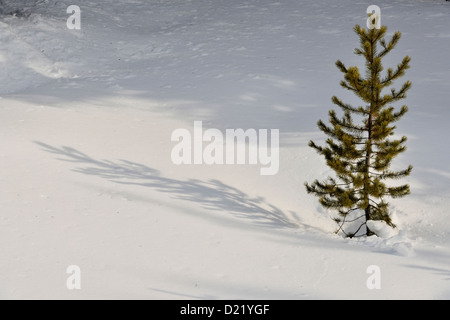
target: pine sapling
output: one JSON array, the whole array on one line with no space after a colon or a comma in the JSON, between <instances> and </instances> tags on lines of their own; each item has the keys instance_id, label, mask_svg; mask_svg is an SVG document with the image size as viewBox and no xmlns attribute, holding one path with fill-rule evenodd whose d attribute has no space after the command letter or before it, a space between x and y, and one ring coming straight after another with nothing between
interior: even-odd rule
<instances>
[{"instance_id":1,"label":"pine sapling","mask_svg":"<svg viewBox=\"0 0 450 320\"><path fill-rule=\"evenodd\" d=\"M311 184L305 183L307 192L318 196L322 207L337 210L337 215L334 219L338 225L337 233L342 233L348 237L373 234L367 222L373 220L383 221L388 225L395 228L386 198L402 198L410 193L410 185L388 186L386 180L403 178L411 173L412 166L400 171L390 170L392 160L398 155L406 150L405 143L408 139L404 136L398 139L393 138L396 122L409 110L405 104L397 110L391 105L406 97L406 92L411 88L411 81L406 81L399 90L391 88L392 83L403 75L409 67L410 57L406 56L396 68L388 68L383 76L382 58L395 47L401 36L401 32L395 32L389 41L385 40L386 26L376 29L366 30L357 25L353 29L359 37L361 46L355 49L354 53L365 58L365 77L360 74L358 66L347 67L339 59L335 64L344 75L344 79L340 83L342 87L352 92L362 101L361 106L355 107L344 102L334 95L331 102L342 110L344 115L340 116L333 110L329 111L329 126L320 120L317 127L328 136L325 146L319 146L312 141L308 144L326 159L326 164L335 172L336 178L329 177L323 182L316 180ZM388 93L382 92L389 89Z\"/></svg>"}]
</instances>

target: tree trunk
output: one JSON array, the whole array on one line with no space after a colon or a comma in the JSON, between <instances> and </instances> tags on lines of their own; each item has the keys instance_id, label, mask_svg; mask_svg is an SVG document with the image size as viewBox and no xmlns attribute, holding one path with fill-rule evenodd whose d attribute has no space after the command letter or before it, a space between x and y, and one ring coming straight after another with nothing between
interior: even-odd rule
<instances>
[{"instance_id":1,"label":"tree trunk","mask_svg":"<svg viewBox=\"0 0 450 320\"><path fill-rule=\"evenodd\" d=\"M365 195L365 199L367 202L367 206L365 210L366 228L366 236L370 236L374 234L373 233L366 224L370 219L371 211L370 202L370 198L368 190L370 183L370 161L372 150L372 131L373 111L375 107L374 104L378 97L375 97L375 93L374 84L376 80L376 74L372 69L371 74L371 82L372 80L371 89L371 95L372 97L370 105L368 124L368 147L366 155L366 174ZM372 30L371 45L371 50L370 63L372 64L374 60L374 33Z\"/></svg>"},{"instance_id":2,"label":"tree trunk","mask_svg":"<svg viewBox=\"0 0 450 320\"><path fill-rule=\"evenodd\" d=\"M368 126L368 136L369 144L366 156L366 183L364 187L365 187L365 199L367 202L367 206L365 210L366 228L366 235L369 236L374 234L372 233L367 225L367 221L371 220L370 219L371 208L370 207L370 200L368 190L370 182L370 175L369 171L370 167L371 147L372 139L372 114L369 115Z\"/></svg>"}]
</instances>

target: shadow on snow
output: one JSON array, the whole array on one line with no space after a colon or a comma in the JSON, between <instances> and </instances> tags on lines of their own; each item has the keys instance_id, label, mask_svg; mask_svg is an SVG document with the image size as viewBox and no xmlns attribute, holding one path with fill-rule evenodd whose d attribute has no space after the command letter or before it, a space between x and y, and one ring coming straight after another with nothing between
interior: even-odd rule
<instances>
[{"instance_id":1,"label":"shadow on snow","mask_svg":"<svg viewBox=\"0 0 450 320\"><path fill-rule=\"evenodd\" d=\"M206 209L231 213L237 217L251 219L261 226L280 228L284 227L297 228L297 224L289 220L282 210L268 203L261 197L252 198L240 190L215 179L204 181L195 179L181 180L163 177L159 171L142 164L124 160L117 161L103 160L97 160L73 148L65 146L59 148L51 146L41 142L34 142L48 152L58 155L60 160L86 165L86 166L73 169L74 172L100 177L119 184L149 187L161 192L170 194L172 198L182 200L194 202Z\"/></svg>"}]
</instances>

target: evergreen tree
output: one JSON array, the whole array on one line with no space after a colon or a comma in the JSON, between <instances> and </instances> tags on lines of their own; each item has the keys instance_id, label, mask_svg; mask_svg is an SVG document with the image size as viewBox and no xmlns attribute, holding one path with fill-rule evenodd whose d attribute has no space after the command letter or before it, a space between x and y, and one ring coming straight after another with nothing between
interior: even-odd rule
<instances>
[{"instance_id":1,"label":"evergreen tree","mask_svg":"<svg viewBox=\"0 0 450 320\"><path fill-rule=\"evenodd\" d=\"M338 214L334 220L338 223L337 233L341 232L348 237L359 236L365 230L365 236L373 235L366 222L370 220L382 220L395 229L385 197L398 198L408 195L410 191L409 185L389 186L384 181L390 179L399 179L410 174L413 166L401 171L391 171L390 166L393 158L406 150L405 143L408 138L392 139L396 127L392 124L400 119L408 110L406 104L396 111L391 104L405 98L412 82L406 81L399 90L389 88L394 81L403 75L409 67L410 57L406 56L395 69L390 67L383 76L382 58L394 48L400 39L401 33L396 31L388 43L384 38L387 30L387 26L366 30L357 25L353 28L360 39L361 47L355 49L354 53L365 58L366 75L363 77L356 66L347 68L339 59L335 64L344 75L344 79L340 83L342 87L354 93L362 102L362 106L354 107L333 96L331 101L343 110L342 118L333 110L329 111L330 126L319 120L318 128L327 135L326 146L318 146L312 141L308 144L325 158L327 165L335 172L337 179L329 177L323 183L316 180L311 184L305 183L307 192L318 196L320 204L329 209L337 210ZM353 230L346 230L350 221L353 225ZM390 89L390 93L382 93L383 89Z\"/></svg>"}]
</instances>

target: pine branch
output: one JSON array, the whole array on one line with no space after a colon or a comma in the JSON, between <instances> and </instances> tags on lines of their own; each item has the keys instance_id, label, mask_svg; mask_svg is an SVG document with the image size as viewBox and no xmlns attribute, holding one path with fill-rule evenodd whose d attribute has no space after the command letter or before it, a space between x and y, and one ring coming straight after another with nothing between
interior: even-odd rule
<instances>
[{"instance_id":1,"label":"pine branch","mask_svg":"<svg viewBox=\"0 0 450 320\"><path fill-rule=\"evenodd\" d=\"M359 226L359 227L354 233L353 237L359 237L361 236L357 236L357 235L360 230L362 226L366 225L366 222L365 222L363 223Z\"/></svg>"},{"instance_id":2,"label":"pine branch","mask_svg":"<svg viewBox=\"0 0 450 320\"><path fill-rule=\"evenodd\" d=\"M400 198L410 194L410 189L409 185L403 185L401 186L388 188L388 192L391 197L394 198Z\"/></svg>"},{"instance_id":3,"label":"pine branch","mask_svg":"<svg viewBox=\"0 0 450 320\"><path fill-rule=\"evenodd\" d=\"M323 152L323 148L319 146L318 146L311 140L308 145L313 148L317 150L316 151L319 153L322 153Z\"/></svg>"},{"instance_id":4,"label":"pine branch","mask_svg":"<svg viewBox=\"0 0 450 320\"><path fill-rule=\"evenodd\" d=\"M405 56L400 64L397 65L397 68L395 72L394 72L392 68L388 68L386 77L381 81L381 85L384 87L389 86L392 82L394 80L404 75L405 71L410 68L409 63L412 59L408 56Z\"/></svg>"},{"instance_id":5,"label":"pine branch","mask_svg":"<svg viewBox=\"0 0 450 320\"><path fill-rule=\"evenodd\" d=\"M388 45L385 41L384 39L380 40L380 44L383 48L384 50L381 51L377 56L377 57L381 58L383 57L393 49L400 39L401 37L401 33L399 32L395 32Z\"/></svg>"},{"instance_id":6,"label":"pine branch","mask_svg":"<svg viewBox=\"0 0 450 320\"><path fill-rule=\"evenodd\" d=\"M345 73L344 74L348 72L348 71L344 64L339 60L337 60L335 64L341 72Z\"/></svg>"},{"instance_id":7,"label":"pine branch","mask_svg":"<svg viewBox=\"0 0 450 320\"><path fill-rule=\"evenodd\" d=\"M393 171L387 171L380 174L379 175L380 179L399 179L404 177L410 175L411 172L413 167L410 164L407 169L395 172Z\"/></svg>"},{"instance_id":8,"label":"pine branch","mask_svg":"<svg viewBox=\"0 0 450 320\"><path fill-rule=\"evenodd\" d=\"M346 117L342 119L337 118L336 114L334 110L330 110L329 114L330 118L330 122L335 126L337 125L341 127L343 127L349 130L358 134L367 131L367 127L356 126L358 125L353 124L350 117ZM359 135L356 137L360 137Z\"/></svg>"},{"instance_id":9,"label":"pine branch","mask_svg":"<svg viewBox=\"0 0 450 320\"><path fill-rule=\"evenodd\" d=\"M348 104L343 103L342 101L335 96L332 97L332 102L342 108L343 110L352 112L353 113L361 114L362 115L366 115L370 113L361 107L357 108L355 108Z\"/></svg>"},{"instance_id":10,"label":"pine branch","mask_svg":"<svg viewBox=\"0 0 450 320\"><path fill-rule=\"evenodd\" d=\"M319 120L317 124L319 129L325 133L327 135L333 138L337 138L337 136L334 130L326 125L325 124L322 120Z\"/></svg>"},{"instance_id":11,"label":"pine branch","mask_svg":"<svg viewBox=\"0 0 450 320\"><path fill-rule=\"evenodd\" d=\"M395 122L399 120L402 116L408 112L408 107L405 105L403 105L400 110L399 112L395 113L392 114L392 121Z\"/></svg>"},{"instance_id":12,"label":"pine branch","mask_svg":"<svg viewBox=\"0 0 450 320\"><path fill-rule=\"evenodd\" d=\"M412 82L408 81L404 83L399 91L394 90L396 89L391 89L391 94L384 95L380 103L383 106L399 100L402 99L406 98L406 93L411 87L411 83Z\"/></svg>"}]
</instances>

